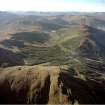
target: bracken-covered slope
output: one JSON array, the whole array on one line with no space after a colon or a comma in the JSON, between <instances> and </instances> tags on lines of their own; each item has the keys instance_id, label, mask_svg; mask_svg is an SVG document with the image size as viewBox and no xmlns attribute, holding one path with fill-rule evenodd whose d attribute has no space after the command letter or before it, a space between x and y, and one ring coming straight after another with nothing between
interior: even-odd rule
<instances>
[{"instance_id":1,"label":"bracken-covered slope","mask_svg":"<svg viewBox=\"0 0 105 105\"><path fill-rule=\"evenodd\" d=\"M58 67L54 66L47 67L39 66L20 66L16 67L9 68L3 69L1 69L0 74L0 103L15 103L19 104L19 103L41 104L86 104L105 103L104 96L105 98L105 87L104 83L99 83L89 79L83 80L76 77L73 77L70 73L70 72L62 70Z\"/></svg>"}]
</instances>

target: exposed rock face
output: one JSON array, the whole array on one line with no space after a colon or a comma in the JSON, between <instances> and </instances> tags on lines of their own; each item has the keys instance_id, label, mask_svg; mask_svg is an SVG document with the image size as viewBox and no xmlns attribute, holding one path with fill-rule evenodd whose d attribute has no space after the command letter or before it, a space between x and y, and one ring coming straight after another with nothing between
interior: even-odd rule
<instances>
[{"instance_id":1,"label":"exposed rock face","mask_svg":"<svg viewBox=\"0 0 105 105\"><path fill-rule=\"evenodd\" d=\"M10 104L14 103L19 104L19 103L23 104L27 103L34 104L78 104L76 103L81 104L105 103L105 99L104 101L105 95L105 86L94 81L88 80L83 80L70 76L69 72L63 71L59 71L61 70L57 67L50 67L32 66L21 66L19 67L11 67L0 71L0 103L10 103Z\"/></svg>"}]
</instances>

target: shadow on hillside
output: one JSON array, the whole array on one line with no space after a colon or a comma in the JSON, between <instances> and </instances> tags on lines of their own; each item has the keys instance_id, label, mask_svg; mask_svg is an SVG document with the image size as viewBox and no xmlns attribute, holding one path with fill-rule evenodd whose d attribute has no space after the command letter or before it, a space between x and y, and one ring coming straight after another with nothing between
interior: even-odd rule
<instances>
[{"instance_id":1,"label":"shadow on hillside","mask_svg":"<svg viewBox=\"0 0 105 105\"><path fill-rule=\"evenodd\" d=\"M71 77L71 76L66 73L61 73L60 76L60 78L59 78L64 84L62 88L63 88L63 93L66 94L70 95L69 96L68 99L70 99L72 102L73 105L77 100L80 104L104 104L105 102L105 87L104 83L105 81L101 83L98 83L98 82L87 79L86 81L76 78ZM70 90L70 93L68 94L68 91L66 90Z\"/></svg>"},{"instance_id":2,"label":"shadow on hillside","mask_svg":"<svg viewBox=\"0 0 105 105\"><path fill-rule=\"evenodd\" d=\"M68 27L70 24L64 20L60 18L56 18L58 19L51 20L39 21L39 23L41 26L43 30L51 31L54 30L58 30L59 29Z\"/></svg>"},{"instance_id":3,"label":"shadow on hillside","mask_svg":"<svg viewBox=\"0 0 105 105\"><path fill-rule=\"evenodd\" d=\"M91 28L90 27L91 36L94 41L98 44L103 47L105 47L105 31L99 29Z\"/></svg>"},{"instance_id":4,"label":"shadow on hillside","mask_svg":"<svg viewBox=\"0 0 105 105\"><path fill-rule=\"evenodd\" d=\"M80 47L80 56L89 58L94 59L96 59L102 57L103 58L104 57L105 59L105 31L98 29L90 27L88 27L88 32L90 33L89 37L88 35L86 39L84 39L84 41Z\"/></svg>"},{"instance_id":5,"label":"shadow on hillside","mask_svg":"<svg viewBox=\"0 0 105 105\"><path fill-rule=\"evenodd\" d=\"M11 48L15 46L16 47L21 48L25 47L24 43L28 43L32 44L37 43L46 43L44 42L48 41L49 37L49 35L44 33L34 32L23 32L19 33L13 34L13 36L9 39L2 41L1 44L5 46L6 47L7 47Z\"/></svg>"},{"instance_id":6,"label":"shadow on hillside","mask_svg":"<svg viewBox=\"0 0 105 105\"><path fill-rule=\"evenodd\" d=\"M23 61L22 57L15 53L11 51L6 49L0 48L0 66L2 67L13 66L20 65L24 65L24 59Z\"/></svg>"}]
</instances>

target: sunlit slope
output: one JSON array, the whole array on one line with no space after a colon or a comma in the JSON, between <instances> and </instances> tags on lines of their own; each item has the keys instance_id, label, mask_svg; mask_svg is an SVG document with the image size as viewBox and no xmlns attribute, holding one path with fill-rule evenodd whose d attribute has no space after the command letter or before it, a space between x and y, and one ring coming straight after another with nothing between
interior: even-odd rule
<instances>
[{"instance_id":1,"label":"sunlit slope","mask_svg":"<svg viewBox=\"0 0 105 105\"><path fill-rule=\"evenodd\" d=\"M69 65L72 59L76 59L86 58L92 59L103 60L104 56L105 58L104 51L104 45L105 47L104 40L104 31L90 27L85 25L83 25L79 26L66 28L62 28L56 31L52 32L34 32L26 32L13 34L11 38L1 42L2 46L3 46L9 49L22 57L26 62L26 64L31 65L40 64L57 65Z\"/></svg>"}]
</instances>

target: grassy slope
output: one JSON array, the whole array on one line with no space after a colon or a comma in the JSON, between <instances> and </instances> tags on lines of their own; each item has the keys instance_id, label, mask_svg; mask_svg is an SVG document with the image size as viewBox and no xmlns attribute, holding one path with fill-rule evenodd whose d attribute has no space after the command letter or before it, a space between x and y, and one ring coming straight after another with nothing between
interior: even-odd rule
<instances>
[{"instance_id":1,"label":"grassy slope","mask_svg":"<svg viewBox=\"0 0 105 105\"><path fill-rule=\"evenodd\" d=\"M25 32L23 33L18 33L14 35L11 39L4 41L1 43L5 46L8 46L14 50L14 48L18 48L19 50L17 53L23 57L21 58L24 58L26 62L26 64L30 65L41 64L56 65L70 65L72 59L76 59L80 60L82 58L79 58L81 54L85 56L87 54L90 60L90 54L93 56L97 50L100 46L99 45L101 38L98 43L97 40L98 39L100 38L98 34L100 34L103 36L103 33L97 30L89 28L90 27L84 26L79 26L81 27L62 28L56 31L57 32L40 33L36 32L30 33ZM94 47L95 45L96 42L98 47ZM97 31L98 35L93 32ZM80 50L80 55L78 55L79 53L79 48ZM101 56L98 56L99 60ZM91 47L91 51L89 50ZM100 53L99 51L98 54ZM95 54L94 56L96 56ZM102 44L101 45L102 47Z\"/></svg>"},{"instance_id":2,"label":"grassy slope","mask_svg":"<svg viewBox=\"0 0 105 105\"><path fill-rule=\"evenodd\" d=\"M78 79L77 77L73 77L68 71L62 70L57 66L45 66L47 67L41 66L19 66L15 67L10 67L5 69L1 69L0 72L1 76L0 77L0 99L0 103L12 103L17 104L21 103L21 104L25 103L30 104L91 104L100 103L100 104L105 102L104 98L105 94L104 89L105 85L101 85L103 84L87 79L87 80Z\"/></svg>"}]
</instances>

